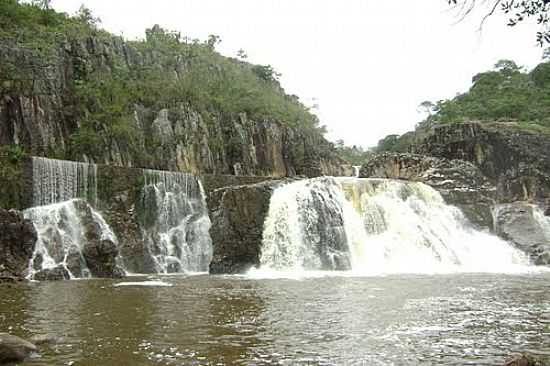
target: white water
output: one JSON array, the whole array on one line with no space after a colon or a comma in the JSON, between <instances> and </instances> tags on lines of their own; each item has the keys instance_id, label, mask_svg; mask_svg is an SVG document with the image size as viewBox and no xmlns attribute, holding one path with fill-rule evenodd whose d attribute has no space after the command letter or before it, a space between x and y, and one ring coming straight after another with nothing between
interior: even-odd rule
<instances>
[{"instance_id":1,"label":"white water","mask_svg":"<svg viewBox=\"0 0 550 366\"><path fill-rule=\"evenodd\" d=\"M38 234L38 238L33 256L29 266L30 279L40 270L51 269L60 266L66 270L71 278L89 278L91 275L83 255L84 246L87 242L83 216L88 215L99 230L100 240L110 240L117 245L117 238L99 213L95 211L84 201L75 199L59 203L31 208L24 211L24 216L32 221Z\"/></svg>"},{"instance_id":2,"label":"white water","mask_svg":"<svg viewBox=\"0 0 550 366\"><path fill-rule=\"evenodd\" d=\"M212 246L209 234L210 222L203 189L199 180L193 175L182 173L151 170L145 170L144 175L145 185L142 198L146 204L154 207L147 207L155 217L154 224L144 227L143 234L148 244L148 248L153 259L154 259L157 273L190 272L206 272L212 256Z\"/></svg>"},{"instance_id":3,"label":"white water","mask_svg":"<svg viewBox=\"0 0 550 366\"><path fill-rule=\"evenodd\" d=\"M33 206L42 206L61 202L76 198L82 198L87 200L95 205L97 198L97 166L93 164L43 158L39 157L32 157L33 179Z\"/></svg>"},{"instance_id":4,"label":"white water","mask_svg":"<svg viewBox=\"0 0 550 366\"><path fill-rule=\"evenodd\" d=\"M438 192L425 184L388 180L345 178L318 178L285 185L277 189L272 196L263 234L263 250L260 270L253 273L257 276L264 276L274 270L299 273L308 270L328 269L321 266L323 250L318 247L332 247L335 243L319 241L319 235L309 235L323 209L319 205L326 205L333 214L322 225L334 232L342 231L345 243L337 243L337 247L349 249L350 266L346 268L357 274L423 273L478 272L511 272L524 271L529 263L526 256L506 242L491 234L475 230L458 208L446 204ZM319 197L316 201L311 201L313 196ZM345 257L345 253L339 253L340 257Z\"/></svg>"}]
</instances>

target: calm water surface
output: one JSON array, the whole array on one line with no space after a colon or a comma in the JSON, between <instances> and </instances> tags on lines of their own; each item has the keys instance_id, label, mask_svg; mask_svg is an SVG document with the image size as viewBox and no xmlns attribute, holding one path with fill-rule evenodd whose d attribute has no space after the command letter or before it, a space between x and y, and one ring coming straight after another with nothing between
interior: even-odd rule
<instances>
[{"instance_id":1,"label":"calm water surface","mask_svg":"<svg viewBox=\"0 0 550 366\"><path fill-rule=\"evenodd\" d=\"M252 279L244 277L200 276L137 277L120 281L100 280L36 283L1 288L0 309L0 330L25 337L38 336L56 337L57 341L42 347L42 352L27 365L274 365L499 365L511 352L522 351L550 355L550 273L527 275L477 275L399 276L354 278L341 276L303 279ZM172 287L115 286L119 282L160 280Z\"/></svg>"}]
</instances>

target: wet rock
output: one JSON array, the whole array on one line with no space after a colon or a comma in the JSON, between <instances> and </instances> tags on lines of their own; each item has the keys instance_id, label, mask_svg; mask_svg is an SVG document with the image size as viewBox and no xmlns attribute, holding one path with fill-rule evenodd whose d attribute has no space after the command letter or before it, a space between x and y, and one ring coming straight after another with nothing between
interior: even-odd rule
<instances>
[{"instance_id":1,"label":"wet rock","mask_svg":"<svg viewBox=\"0 0 550 366\"><path fill-rule=\"evenodd\" d=\"M549 363L533 356L523 354L525 355L519 355L512 358L506 361L503 366L547 366L550 364Z\"/></svg>"},{"instance_id":2,"label":"wet rock","mask_svg":"<svg viewBox=\"0 0 550 366\"><path fill-rule=\"evenodd\" d=\"M71 278L69 272L62 266L60 265L56 267L49 269L44 269L39 271L34 275L33 279L40 281L53 281L68 280Z\"/></svg>"},{"instance_id":3,"label":"wet rock","mask_svg":"<svg viewBox=\"0 0 550 366\"><path fill-rule=\"evenodd\" d=\"M213 191L207 198L212 224L210 232L213 248L213 256L210 266L210 274L231 274L244 273L253 267L258 267L260 263L262 236L264 223L269 207L270 198L274 189L283 182L275 180L256 184L222 188Z\"/></svg>"},{"instance_id":4,"label":"wet rock","mask_svg":"<svg viewBox=\"0 0 550 366\"><path fill-rule=\"evenodd\" d=\"M37 347L33 344L23 339L16 336L5 333L0 333L0 364L4 364L16 362L21 362L30 356L30 354L37 351Z\"/></svg>"},{"instance_id":5,"label":"wet rock","mask_svg":"<svg viewBox=\"0 0 550 366\"><path fill-rule=\"evenodd\" d=\"M37 238L37 234L32 222L24 219L22 213L18 211L0 209L0 277L18 279L24 279L27 274L30 260L34 251L35 245Z\"/></svg>"},{"instance_id":6,"label":"wet rock","mask_svg":"<svg viewBox=\"0 0 550 366\"><path fill-rule=\"evenodd\" d=\"M117 264L116 259L119 253L116 244L109 240L91 240L84 247L83 255L86 261L88 268L94 277L113 278L120 278L124 277L124 272Z\"/></svg>"},{"instance_id":7,"label":"wet rock","mask_svg":"<svg viewBox=\"0 0 550 366\"><path fill-rule=\"evenodd\" d=\"M535 264L540 265L546 265L550 264L550 220L542 214L542 210L536 206L525 202L517 202L512 204L505 204L497 206L495 210L495 226L497 234L507 240L515 244L518 248L527 253Z\"/></svg>"},{"instance_id":8,"label":"wet rock","mask_svg":"<svg viewBox=\"0 0 550 366\"><path fill-rule=\"evenodd\" d=\"M481 227L493 228L493 221L492 208L496 200L496 186L482 174L478 167L471 163L463 160L454 160L407 153L385 153L377 155L360 169L360 177L367 178L379 178L402 179L424 183L439 191L447 203L458 206L471 222Z\"/></svg>"}]
</instances>

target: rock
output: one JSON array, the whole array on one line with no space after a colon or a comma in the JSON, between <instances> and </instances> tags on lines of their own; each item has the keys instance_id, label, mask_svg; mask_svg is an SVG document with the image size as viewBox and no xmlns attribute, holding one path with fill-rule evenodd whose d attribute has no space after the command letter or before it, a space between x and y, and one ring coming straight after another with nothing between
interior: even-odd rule
<instances>
[{"instance_id":1,"label":"rock","mask_svg":"<svg viewBox=\"0 0 550 366\"><path fill-rule=\"evenodd\" d=\"M268 211L271 194L282 182L274 180L266 182L249 185L221 188L213 191L207 199L212 225L210 232L213 246L213 256L210 266L210 274L233 274L244 273L253 267L258 267L260 263L262 237L264 221Z\"/></svg>"},{"instance_id":2,"label":"rock","mask_svg":"<svg viewBox=\"0 0 550 366\"><path fill-rule=\"evenodd\" d=\"M0 364L3 364L15 362L22 362L34 352L37 352L37 347L33 344L23 339L16 336L5 333L0 333Z\"/></svg>"},{"instance_id":3,"label":"rock","mask_svg":"<svg viewBox=\"0 0 550 366\"><path fill-rule=\"evenodd\" d=\"M116 259L118 255L118 249L115 243L109 240L89 240L84 247L83 255L86 261L88 268L94 277L113 278L121 278L125 276L124 270L117 265Z\"/></svg>"},{"instance_id":4,"label":"rock","mask_svg":"<svg viewBox=\"0 0 550 366\"><path fill-rule=\"evenodd\" d=\"M41 80L34 95L12 93L8 98L0 98L0 145L16 145L36 155L47 156L52 150L59 156L84 161L84 153L92 161L128 167L147 166L165 170L187 171L196 174L233 174L236 166L241 174L281 177L299 175L342 175L342 162L333 145L315 128L293 127L286 121L277 121L257 118L253 119L245 113L227 113L215 108L189 104L187 100L175 100L170 109L148 108L135 99L130 102L134 110L128 113L129 127L133 129L132 139L113 137L101 130L97 135L97 149L80 153L76 156L71 148L71 137L79 130L80 110L84 116L91 109L101 109L101 105L91 105L73 96L75 80L110 79L115 69L130 75L145 65L161 72L172 75L186 72L190 59L184 56L170 58L159 52L143 52L116 36L102 35L101 39L91 35L84 40L73 39L69 36L52 51L64 57L55 58L47 68L39 53L17 44L0 51L0 59L8 65L36 65L36 79Z\"/></svg>"},{"instance_id":5,"label":"rock","mask_svg":"<svg viewBox=\"0 0 550 366\"><path fill-rule=\"evenodd\" d=\"M449 159L458 159L470 162L479 168L482 174L494 183L497 187L497 198L499 202L529 201L543 201L550 196L550 137L543 134L536 134L526 131L514 123L507 122L483 123L469 122L471 123L455 123L436 126L429 134L411 148L415 153Z\"/></svg>"},{"instance_id":6,"label":"rock","mask_svg":"<svg viewBox=\"0 0 550 366\"><path fill-rule=\"evenodd\" d=\"M523 354L523 355L514 356L514 357L506 361L503 366L547 366L550 364L549 363L530 355Z\"/></svg>"},{"instance_id":7,"label":"rock","mask_svg":"<svg viewBox=\"0 0 550 366\"><path fill-rule=\"evenodd\" d=\"M39 271L34 275L33 279L40 281L53 281L68 280L71 278L69 272L63 266L59 265L59 266L49 269L43 269Z\"/></svg>"},{"instance_id":8,"label":"rock","mask_svg":"<svg viewBox=\"0 0 550 366\"><path fill-rule=\"evenodd\" d=\"M22 213L18 211L0 209L0 277L19 279L24 279L28 273L29 262L33 254L37 238L37 234L32 222L24 219Z\"/></svg>"},{"instance_id":9,"label":"rock","mask_svg":"<svg viewBox=\"0 0 550 366\"><path fill-rule=\"evenodd\" d=\"M367 178L379 178L402 179L424 183L439 191L447 203L458 206L472 223L485 228L493 228L492 208L495 203L496 195L496 187L481 172L474 164L461 160L452 160L415 154L401 153L383 153L375 156L360 168L360 177Z\"/></svg>"},{"instance_id":10,"label":"rock","mask_svg":"<svg viewBox=\"0 0 550 366\"><path fill-rule=\"evenodd\" d=\"M495 228L498 235L515 244L518 248L527 253L535 264L540 265L550 265L550 220L543 215L541 209L534 205L523 202L517 202L515 203L498 205L495 209Z\"/></svg>"}]
</instances>

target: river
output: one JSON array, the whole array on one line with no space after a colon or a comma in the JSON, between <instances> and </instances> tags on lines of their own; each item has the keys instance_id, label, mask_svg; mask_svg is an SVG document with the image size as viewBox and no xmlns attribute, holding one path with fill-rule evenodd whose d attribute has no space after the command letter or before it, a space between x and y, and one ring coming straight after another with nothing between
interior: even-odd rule
<instances>
[{"instance_id":1,"label":"river","mask_svg":"<svg viewBox=\"0 0 550 366\"><path fill-rule=\"evenodd\" d=\"M309 277L279 278L260 278L252 276L165 275L129 277L123 280L84 280L32 283L3 288L0 300L0 322L2 330L25 337L41 336L55 340L41 347L41 351L27 365L273 365L500 365L512 352L529 351L544 355L550 355L550 272L537 272L509 275L483 274L397 275L358 277L344 273L318 273Z\"/></svg>"}]
</instances>

